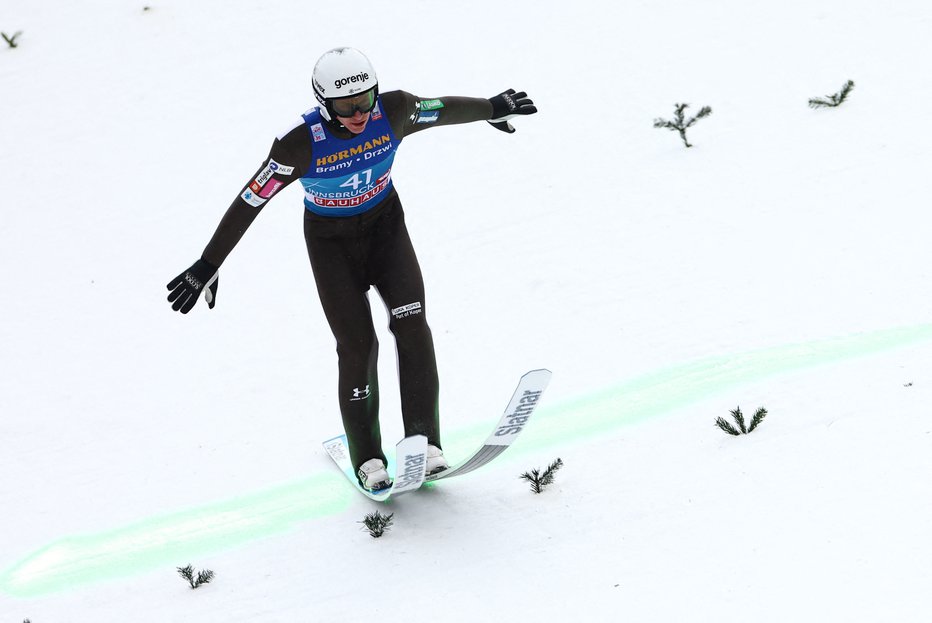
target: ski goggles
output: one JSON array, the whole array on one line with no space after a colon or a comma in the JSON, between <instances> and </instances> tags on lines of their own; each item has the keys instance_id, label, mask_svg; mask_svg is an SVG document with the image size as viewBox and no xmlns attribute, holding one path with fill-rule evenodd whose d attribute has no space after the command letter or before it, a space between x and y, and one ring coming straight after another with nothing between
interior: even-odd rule
<instances>
[{"instance_id":1,"label":"ski goggles","mask_svg":"<svg viewBox=\"0 0 932 623\"><path fill-rule=\"evenodd\" d=\"M330 100L329 104L332 112L337 116L347 118L353 117L357 111L363 114L369 113L374 109L377 100L375 87L357 95Z\"/></svg>"}]
</instances>

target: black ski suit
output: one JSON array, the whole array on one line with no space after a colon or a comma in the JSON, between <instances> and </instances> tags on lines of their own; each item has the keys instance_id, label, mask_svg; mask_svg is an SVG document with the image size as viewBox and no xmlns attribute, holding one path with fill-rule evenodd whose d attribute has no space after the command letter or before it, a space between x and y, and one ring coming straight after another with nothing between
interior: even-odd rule
<instances>
[{"instance_id":1,"label":"black ski suit","mask_svg":"<svg viewBox=\"0 0 932 623\"><path fill-rule=\"evenodd\" d=\"M405 436L424 434L430 443L440 448L439 417L439 383L432 336L426 320L426 305L420 268L406 228L403 210L397 193L392 186L374 205L353 216L315 213L309 206L305 211L304 229L307 248L323 309L336 339L339 362L339 402L354 470L371 457L385 459L381 444L377 368L378 346L368 296L369 286L374 286L391 314L390 327L396 341ZM225 214L201 258L219 268L266 202L289 184L308 175L314 165L315 136L303 120L274 141L269 156ZM390 125L394 140L400 143L403 138L426 128L490 119L493 105L485 98L449 97L426 99L401 91L382 93L379 106ZM353 135L343 127L326 126L333 137L351 142Z\"/></svg>"}]
</instances>

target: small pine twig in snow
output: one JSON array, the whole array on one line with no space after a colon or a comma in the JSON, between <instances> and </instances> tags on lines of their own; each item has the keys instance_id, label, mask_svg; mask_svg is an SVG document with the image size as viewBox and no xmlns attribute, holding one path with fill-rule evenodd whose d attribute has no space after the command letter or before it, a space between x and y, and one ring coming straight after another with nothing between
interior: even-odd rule
<instances>
[{"instance_id":1,"label":"small pine twig in snow","mask_svg":"<svg viewBox=\"0 0 932 623\"><path fill-rule=\"evenodd\" d=\"M563 465L562 459L558 458L550 464L541 477L541 485L546 486L552 484L554 480L556 471L558 471Z\"/></svg>"},{"instance_id":2,"label":"small pine twig in snow","mask_svg":"<svg viewBox=\"0 0 932 623\"><path fill-rule=\"evenodd\" d=\"M185 567L178 567L177 570L180 575L191 584L193 589L194 575L194 570L193 566L189 564Z\"/></svg>"},{"instance_id":3,"label":"small pine twig in snow","mask_svg":"<svg viewBox=\"0 0 932 623\"><path fill-rule=\"evenodd\" d=\"M675 106L675 116L674 121L670 121L659 118L655 119L654 124L654 128L666 128L672 130L678 131L687 149L692 146L688 141L686 135L686 130L696 123L698 120L710 115L712 111L711 107L706 106L700 109L699 113L695 116L686 121L684 111L690 105L677 103Z\"/></svg>"},{"instance_id":4,"label":"small pine twig in snow","mask_svg":"<svg viewBox=\"0 0 932 623\"><path fill-rule=\"evenodd\" d=\"M814 108L837 107L846 100L854 85L854 81L848 80L843 86L841 90L835 94L826 96L827 99L817 98L813 98L809 100L809 106Z\"/></svg>"},{"instance_id":5,"label":"small pine twig in snow","mask_svg":"<svg viewBox=\"0 0 932 623\"><path fill-rule=\"evenodd\" d=\"M521 475L521 478L529 482L533 493L540 494L543 490L543 488L553 483L556 473L563 465L562 459L558 458L552 462L546 470L542 473L538 469L534 469Z\"/></svg>"},{"instance_id":6,"label":"small pine twig in snow","mask_svg":"<svg viewBox=\"0 0 932 623\"><path fill-rule=\"evenodd\" d=\"M748 432L752 432L763 420L767 414L767 410L761 406L756 412L752 418L748 431Z\"/></svg>"},{"instance_id":7,"label":"small pine twig in snow","mask_svg":"<svg viewBox=\"0 0 932 623\"><path fill-rule=\"evenodd\" d=\"M0 36L7 42L10 48L17 48L18 44L16 40L22 33L22 31L17 32L11 37L4 33L0 32Z\"/></svg>"},{"instance_id":8,"label":"small pine twig in snow","mask_svg":"<svg viewBox=\"0 0 932 623\"><path fill-rule=\"evenodd\" d=\"M732 415L739 427L739 428L743 434L747 434L748 431L746 425L744 417L741 411L740 406L730 412Z\"/></svg>"},{"instance_id":9,"label":"small pine twig in snow","mask_svg":"<svg viewBox=\"0 0 932 623\"><path fill-rule=\"evenodd\" d=\"M747 425L740 406L730 412L738 426L737 428L725 419L719 416L715 421L716 426L728 434L734 436L738 436L742 434L748 434L756 429L759 424L761 423L768 413L766 409L762 407L757 410L752 418L749 426Z\"/></svg>"},{"instance_id":10,"label":"small pine twig in snow","mask_svg":"<svg viewBox=\"0 0 932 623\"><path fill-rule=\"evenodd\" d=\"M177 570L179 574L187 581L192 589L198 588L204 584L208 584L214 577L214 572L211 570L200 570L195 576L193 566L189 564L185 567L178 567Z\"/></svg>"},{"instance_id":11,"label":"small pine twig in snow","mask_svg":"<svg viewBox=\"0 0 932 623\"><path fill-rule=\"evenodd\" d=\"M722 417L718 417L716 420L716 424L719 428L725 432L730 435L737 436L741 434L738 430Z\"/></svg>"},{"instance_id":12,"label":"small pine twig in snow","mask_svg":"<svg viewBox=\"0 0 932 623\"><path fill-rule=\"evenodd\" d=\"M203 584L211 582L214 576L214 572L211 570L202 570L198 572L193 588L197 588Z\"/></svg>"},{"instance_id":13,"label":"small pine twig in snow","mask_svg":"<svg viewBox=\"0 0 932 623\"><path fill-rule=\"evenodd\" d=\"M526 472L521 475L522 479L526 480L530 483L531 489L534 493L538 494L542 492L542 486L540 480L540 471L537 469L533 469L528 472Z\"/></svg>"},{"instance_id":14,"label":"small pine twig in snow","mask_svg":"<svg viewBox=\"0 0 932 623\"><path fill-rule=\"evenodd\" d=\"M363 521L359 522L364 524L365 528L369 530L370 535L374 538L378 538L383 536L384 532L392 526L393 520L393 514L384 515L377 511L366 515Z\"/></svg>"}]
</instances>

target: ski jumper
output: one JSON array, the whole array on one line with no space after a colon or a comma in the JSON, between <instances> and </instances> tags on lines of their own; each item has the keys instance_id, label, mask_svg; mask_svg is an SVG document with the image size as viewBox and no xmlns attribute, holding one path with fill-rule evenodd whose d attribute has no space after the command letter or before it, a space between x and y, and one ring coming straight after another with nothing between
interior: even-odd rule
<instances>
[{"instance_id":1,"label":"ski jumper","mask_svg":"<svg viewBox=\"0 0 932 623\"><path fill-rule=\"evenodd\" d=\"M309 257L323 310L336 340L339 370L338 399L354 469L372 457L384 460L379 422L378 345L368 291L374 286L389 313L389 326L396 344L405 436L424 434L430 444L442 448L439 430L439 384L433 340L426 318L427 309L422 275L405 223L403 208L391 179L391 167L402 138L427 128L488 119L492 108L487 99L458 97L423 99L399 90L382 94L363 133L356 136L325 121L316 107L304 114L299 122L276 139L265 162L227 211L202 257L219 267L266 202L291 182L299 180L304 191L304 232Z\"/></svg>"},{"instance_id":2,"label":"ski jumper","mask_svg":"<svg viewBox=\"0 0 932 623\"><path fill-rule=\"evenodd\" d=\"M306 127L312 138L315 154L309 170L300 180L305 192L305 237L321 303L337 343L339 374L338 389L342 417L354 467L375 456L387 462L382 450L379 421L378 346L368 294L371 285L375 287L391 315L389 325L396 342L405 436L424 434L430 443L439 446L439 385L433 340L427 323L424 287L418 262L406 228L402 206L391 183L391 165L399 143L377 104L363 133L343 140L330 131L316 108L304 117Z\"/></svg>"}]
</instances>

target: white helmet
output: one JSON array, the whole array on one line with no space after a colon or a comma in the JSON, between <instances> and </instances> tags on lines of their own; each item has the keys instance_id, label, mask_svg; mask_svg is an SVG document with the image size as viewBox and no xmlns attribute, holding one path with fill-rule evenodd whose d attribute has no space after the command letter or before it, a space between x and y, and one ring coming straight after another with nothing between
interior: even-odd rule
<instances>
[{"instance_id":1,"label":"white helmet","mask_svg":"<svg viewBox=\"0 0 932 623\"><path fill-rule=\"evenodd\" d=\"M322 55L315 65L312 76L312 82L316 98L321 103L321 115L329 121L333 121L336 116L331 109L330 100L356 95L373 88L375 97L378 93L378 84L375 71L367 57L358 50L348 47L334 48Z\"/></svg>"}]
</instances>

